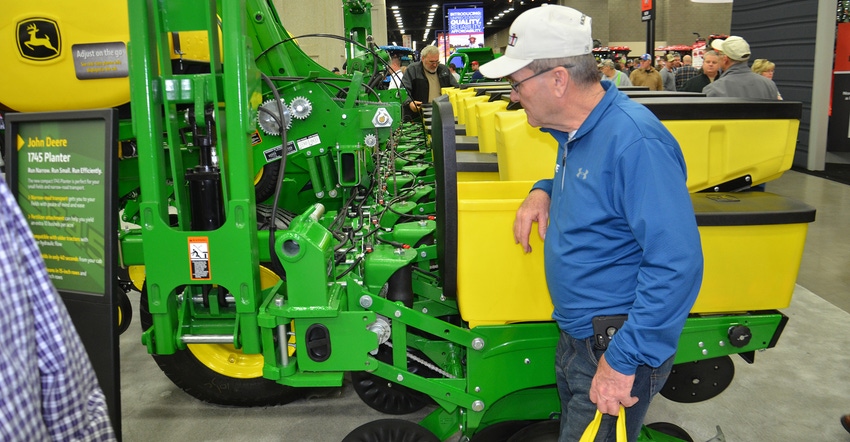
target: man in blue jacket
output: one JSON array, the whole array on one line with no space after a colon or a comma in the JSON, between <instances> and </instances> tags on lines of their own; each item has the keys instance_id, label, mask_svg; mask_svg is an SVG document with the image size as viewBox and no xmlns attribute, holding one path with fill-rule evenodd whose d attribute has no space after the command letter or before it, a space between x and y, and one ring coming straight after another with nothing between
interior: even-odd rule
<instances>
[{"instance_id":1,"label":"man in blue jacket","mask_svg":"<svg viewBox=\"0 0 850 442\"><path fill-rule=\"evenodd\" d=\"M652 397L662 388L670 371L681 331L701 285L703 264L700 240L686 182L686 166L678 143L651 112L600 79L592 51L591 18L569 7L545 5L523 12L512 25L505 55L479 68L487 78L507 77L512 85L511 100L520 102L531 125L551 134L559 143L553 178L538 180L517 212L513 236L527 253L533 222L544 241L546 277L554 308L553 316L562 330L556 355L556 376L561 403L561 441L577 441L598 409L605 415L599 432L613 442L616 416L621 406L626 407L627 429L631 441L636 440ZM609 321L618 329L611 340L594 338L594 318L623 317L625 322Z\"/></svg>"}]
</instances>

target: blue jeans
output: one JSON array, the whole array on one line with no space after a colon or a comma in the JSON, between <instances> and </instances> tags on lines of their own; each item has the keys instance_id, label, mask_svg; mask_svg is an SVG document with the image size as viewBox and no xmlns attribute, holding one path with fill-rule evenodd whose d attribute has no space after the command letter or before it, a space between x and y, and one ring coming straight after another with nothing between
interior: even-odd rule
<instances>
[{"instance_id":1,"label":"blue jeans","mask_svg":"<svg viewBox=\"0 0 850 442\"><path fill-rule=\"evenodd\" d=\"M593 338L578 340L561 331L556 354L556 370L557 386L561 403L561 425L559 442L577 442L588 425L593 419L596 411L596 405L590 401L589 392L592 380L596 372L599 359L604 352L595 348ZM660 391L671 371L674 356L657 368L642 365L637 368L631 396L639 397L639 401L633 406L626 409L626 424L629 442L633 442L637 440L652 398ZM616 416L604 415L595 442L616 441Z\"/></svg>"}]
</instances>

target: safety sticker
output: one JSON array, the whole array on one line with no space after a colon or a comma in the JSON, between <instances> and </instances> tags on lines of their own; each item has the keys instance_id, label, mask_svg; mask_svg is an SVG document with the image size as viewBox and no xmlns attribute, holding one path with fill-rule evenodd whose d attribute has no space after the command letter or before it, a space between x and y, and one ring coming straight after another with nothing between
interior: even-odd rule
<instances>
[{"instance_id":1,"label":"safety sticker","mask_svg":"<svg viewBox=\"0 0 850 442\"><path fill-rule=\"evenodd\" d=\"M251 135L251 145L254 146L258 145L258 144L262 143L262 138L258 130L255 130Z\"/></svg>"},{"instance_id":2,"label":"safety sticker","mask_svg":"<svg viewBox=\"0 0 850 442\"><path fill-rule=\"evenodd\" d=\"M193 280L210 280L209 240L208 237L188 237L189 254L190 262L190 278Z\"/></svg>"},{"instance_id":3,"label":"safety sticker","mask_svg":"<svg viewBox=\"0 0 850 442\"><path fill-rule=\"evenodd\" d=\"M282 149L281 144L272 148L263 151L263 153L267 163L268 163L281 158ZM288 141L287 146L287 155L290 155L296 152L295 143L292 141Z\"/></svg>"},{"instance_id":4,"label":"safety sticker","mask_svg":"<svg viewBox=\"0 0 850 442\"><path fill-rule=\"evenodd\" d=\"M298 149L301 150L320 144L321 142L320 138L318 133L303 137L297 140Z\"/></svg>"}]
</instances>

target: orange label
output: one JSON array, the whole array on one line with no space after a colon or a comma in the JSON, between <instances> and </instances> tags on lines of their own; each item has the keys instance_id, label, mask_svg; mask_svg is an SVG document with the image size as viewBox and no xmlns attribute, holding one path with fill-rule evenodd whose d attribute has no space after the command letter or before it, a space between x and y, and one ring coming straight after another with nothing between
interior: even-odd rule
<instances>
[{"instance_id":1,"label":"orange label","mask_svg":"<svg viewBox=\"0 0 850 442\"><path fill-rule=\"evenodd\" d=\"M209 241L208 237L188 237L188 246L190 269L190 278L193 280L211 280L209 250Z\"/></svg>"}]
</instances>

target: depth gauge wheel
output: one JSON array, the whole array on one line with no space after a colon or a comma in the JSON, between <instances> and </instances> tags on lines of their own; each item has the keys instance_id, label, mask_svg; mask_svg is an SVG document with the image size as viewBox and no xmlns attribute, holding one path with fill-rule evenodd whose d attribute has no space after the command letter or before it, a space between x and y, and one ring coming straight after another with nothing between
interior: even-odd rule
<instances>
[{"instance_id":1,"label":"depth gauge wheel","mask_svg":"<svg viewBox=\"0 0 850 442\"><path fill-rule=\"evenodd\" d=\"M439 439L431 432L425 428L413 422L399 419L384 419L375 421L362 425L351 432L341 441L344 442L439 442Z\"/></svg>"},{"instance_id":2,"label":"depth gauge wheel","mask_svg":"<svg viewBox=\"0 0 850 442\"><path fill-rule=\"evenodd\" d=\"M262 372L264 360L262 354L245 354L231 344L190 344L186 350L177 350L173 355L153 355L154 360L167 377L176 385L190 395L200 400L214 404L245 407L278 405L290 402L300 397L300 391L292 387L284 386L262 377ZM144 285L141 292L139 316L143 331L148 329L152 324L152 316L149 310L147 289ZM272 287L279 279L271 270L261 267L261 285L265 288Z\"/></svg>"},{"instance_id":3,"label":"depth gauge wheel","mask_svg":"<svg viewBox=\"0 0 850 442\"><path fill-rule=\"evenodd\" d=\"M506 441L508 442L557 442L560 434L560 419L547 419L549 420L540 421L525 427L517 432Z\"/></svg>"},{"instance_id":4,"label":"depth gauge wheel","mask_svg":"<svg viewBox=\"0 0 850 442\"><path fill-rule=\"evenodd\" d=\"M473 435L469 442L507 442L513 435L537 421L529 420L513 420L511 421L504 421L490 425L480 430Z\"/></svg>"},{"instance_id":5,"label":"depth gauge wheel","mask_svg":"<svg viewBox=\"0 0 850 442\"><path fill-rule=\"evenodd\" d=\"M674 424L666 422L654 422L645 426L650 429L665 435L674 437L685 442L694 442L690 435L682 428Z\"/></svg>"},{"instance_id":6,"label":"depth gauge wheel","mask_svg":"<svg viewBox=\"0 0 850 442\"><path fill-rule=\"evenodd\" d=\"M351 372L353 388L363 402L372 408L385 414L398 415L413 413L433 403L430 397L423 393L409 388L364 371ZM411 373L426 377L438 377L439 374L414 361L408 361L408 366ZM379 349L376 358L383 362L390 362L392 358L392 350L383 344ZM418 357L425 357L421 353L415 352Z\"/></svg>"}]
</instances>

